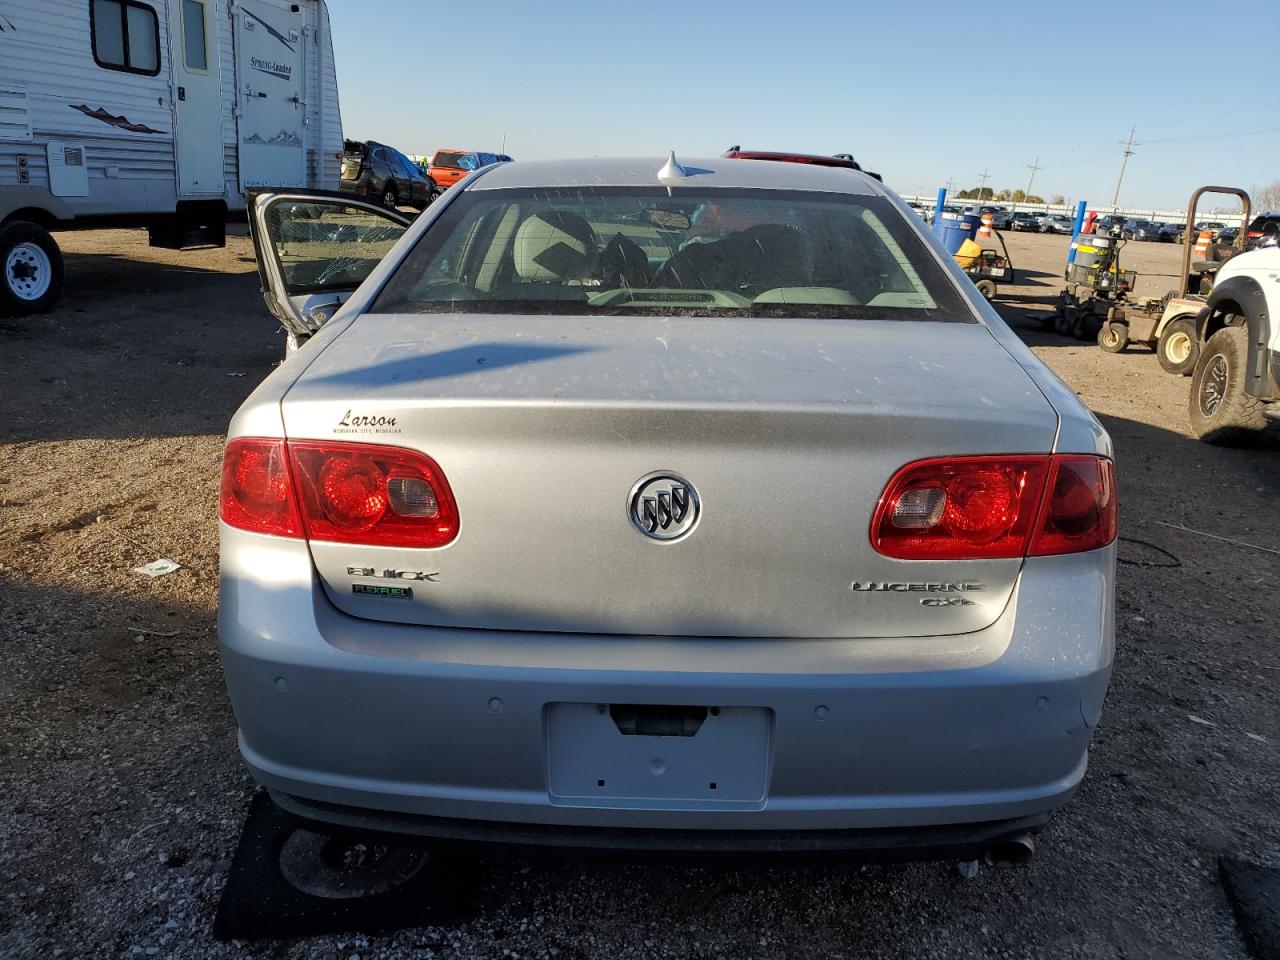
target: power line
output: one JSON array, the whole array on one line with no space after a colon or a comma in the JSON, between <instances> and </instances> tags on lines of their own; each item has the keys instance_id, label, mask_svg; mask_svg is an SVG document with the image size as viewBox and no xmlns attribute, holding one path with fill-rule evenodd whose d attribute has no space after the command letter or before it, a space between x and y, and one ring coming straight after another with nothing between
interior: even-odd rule
<instances>
[{"instance_id":1,"label":"power line","mask_svg":"<svg viewBox=\"0 0 1280 960\"><path fill-rule=\"evenodd\" d=\"M1280 132L1280 124L1273 122L1267 124L1212 133L1183 137L1162 138L1150 140L1146 143L1167 144L1175 144L1213 141L1225 139L1249 138L1257 136L1267 136Z\"/></svg>"}]
</instances>

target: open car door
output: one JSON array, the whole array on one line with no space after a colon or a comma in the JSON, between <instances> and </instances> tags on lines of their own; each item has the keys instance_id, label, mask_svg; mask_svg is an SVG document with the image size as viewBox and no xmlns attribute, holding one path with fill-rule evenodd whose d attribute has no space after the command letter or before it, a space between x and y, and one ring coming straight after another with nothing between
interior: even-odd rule
<instances>
[{"instance_id":1,"label":"open car door","mask_svg":"<svg viewBox=\"0 0 1280 960\"><path fill-rule=\"evenodd\" d=\"M246 192L249 220L264 298L271 313L286 329L288 353L317 331L368 276L410 225L410 219L397 211L344 194L325 191L278 188L256 188Z\"/></svg>"}]
</instances>

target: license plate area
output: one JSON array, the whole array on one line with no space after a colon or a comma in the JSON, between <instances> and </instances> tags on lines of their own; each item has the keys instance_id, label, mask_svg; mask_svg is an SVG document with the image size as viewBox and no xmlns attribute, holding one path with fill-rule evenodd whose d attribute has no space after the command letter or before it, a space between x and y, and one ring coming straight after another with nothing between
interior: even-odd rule
<instances>
[{"instance_id":1,"label":"license plate area","mask_svg":"<svg viewBox=\"0 0 1280 960\"><path fill-rule=\"evenodd\" d=\"M548 791L552 804L644 809L683 808L760 809L767 796L772 750L773 713L768 708L576 703L552 703L547 706Z\"/></svg>"}]
</instances>

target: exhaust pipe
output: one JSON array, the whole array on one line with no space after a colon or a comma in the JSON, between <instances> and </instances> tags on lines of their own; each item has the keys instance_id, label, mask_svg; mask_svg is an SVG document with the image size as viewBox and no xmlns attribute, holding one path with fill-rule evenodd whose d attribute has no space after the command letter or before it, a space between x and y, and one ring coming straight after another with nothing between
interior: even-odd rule
<instances>
[{"instance_id":1,"label":"exhaust pipe","mask_svg":"<svg viewBox=\"0 0 1280 960\"><path fill-rule=\"evenodd\" d=\"M1035 844L1031 832L1022 832L1001 839L992 844L987 850L986 857L989 863L999 865L1019 865L1027 863L1033 856L1035 849Z\"/></svg>"}]
</instances>

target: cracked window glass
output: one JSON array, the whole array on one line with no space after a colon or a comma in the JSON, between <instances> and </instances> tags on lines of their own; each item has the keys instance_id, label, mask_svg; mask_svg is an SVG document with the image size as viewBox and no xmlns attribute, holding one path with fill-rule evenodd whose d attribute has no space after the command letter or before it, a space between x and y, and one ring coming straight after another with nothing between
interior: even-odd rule
<instances>
[{"instance_id":1,"label":"cracked window glass","mask_svg":"<svg viewBox=\"0 0 1280 960\"><path fill-rule=\"evenodd\" d=\"M279 200L267 212L267 231L273 243L285 279L287 295L294 295L351 289L361 284L404 233L407 227L384 216L360 207L325 201Z\"/></svg>"}]
</instances>

